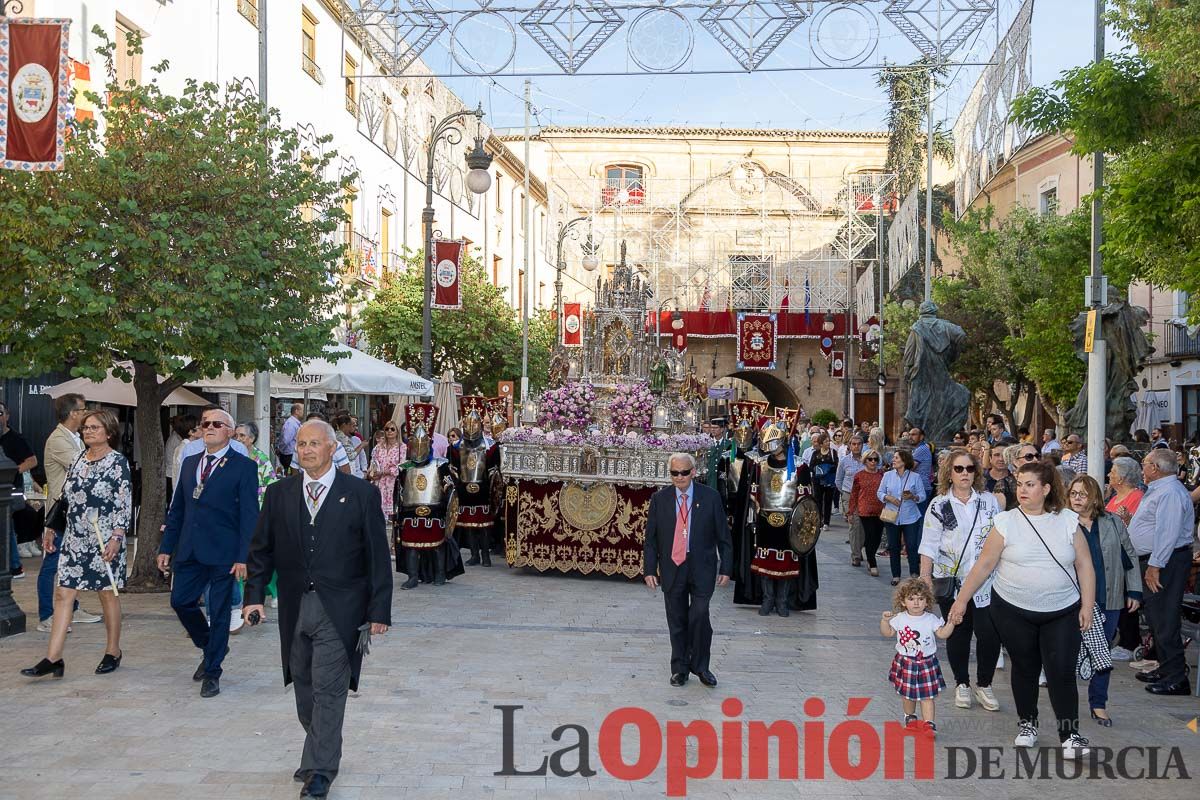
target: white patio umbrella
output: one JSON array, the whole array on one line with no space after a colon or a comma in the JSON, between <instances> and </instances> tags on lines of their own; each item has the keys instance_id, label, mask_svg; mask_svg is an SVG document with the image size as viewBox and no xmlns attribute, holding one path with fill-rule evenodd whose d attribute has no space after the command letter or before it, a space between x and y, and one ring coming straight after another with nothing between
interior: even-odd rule
<instances>
[{"instance_id":1,"label":"white patio umbrella","mask_svg":"<svg viewBox=\"0 0 1200 800\"><path fill-rule=\"evenodd\" d=\"M54 399L68 393L81 394L89 402L120 406L134 407L138 404L133 383L123 381L110 370L103 381L96 382L83 378L73 379L47 388L42 392ZM184 388L178 388L169 394L161 405L198 406L205 406L210 403L199 395Z\"/></svg>"},{"instance_id":2,"label":"white patio umbrella","mask_svg":"<svg viewBox=\"0 0 1200 800\"><path fill-rule=\"evenodd\" d=\"M277 396L299 397L308 392L314 396L318 393L330 393L427 396L433 394L433 382L355 349L342 345L331 345L324 348L327 355L345 353L341 359L322 358L305 361L298 372L290 375L271 373L271 393ZM227 372L213 379L196 381L196 385L208 391L241 394L253 394L253 375L236 376Z\"/></svg>"},{"instance_id":3,"label":"white patio umbrella","mask_svg":"<svg viewBox=\"0 0 1200 800\"><path fill-rule=\"evenodd\" d=\"M445 370L441 377L434 392L434 404L440 409L435 427L435 432L445 435L452 429L459 425L459 421L457 397L454 392L454 378L452 370Z\"/></svg>"}]
</instances>

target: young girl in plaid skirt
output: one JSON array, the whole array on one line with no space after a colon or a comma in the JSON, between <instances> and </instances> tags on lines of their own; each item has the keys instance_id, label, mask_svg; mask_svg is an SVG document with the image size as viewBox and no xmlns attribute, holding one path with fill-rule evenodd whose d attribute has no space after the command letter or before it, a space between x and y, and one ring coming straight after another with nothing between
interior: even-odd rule
<instances>
[{"instance_id":1,"label":"young girl in plaid skirt","mask_svg":"<svg viewBox=\"0 0 1200 800\"><path fill-rule=\"evenodd\" d=\"M889 679L902 699L905 725L910 727L920 724L916 712L918 701L924 727L930 735L935 734L934 699L946 686L938 660L936 639L947 639L956 627L928 609L936 607L930 587L921 578L911 578L899 584L895 591L892 610L883 612L880 624L881 635L896 637L896 651L889 674Z\"/></svg>"}]
</instances>

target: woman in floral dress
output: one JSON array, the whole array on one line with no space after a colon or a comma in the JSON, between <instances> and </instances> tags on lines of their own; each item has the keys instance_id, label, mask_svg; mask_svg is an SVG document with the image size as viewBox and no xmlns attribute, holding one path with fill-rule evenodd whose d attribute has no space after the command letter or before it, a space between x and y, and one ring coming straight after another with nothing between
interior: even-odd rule
<instances>
[{"instance_id":1,"label":"woman in floral dress","mask_svg":"<svg viewBox=\"0 0 1200 800\"><path fill-rule=\"evenodd\" d=\"M81 429L85 451L69 470L64 489L64 497L67 503L65 531L62 538L55 594L53 620L46 658L33 667L21 671L25 676L38 677L51 674L61 678L65 670L62 654L77 595L81 591L97 591L100 597L106 632L105 655L95 670L96 674L107 674L119 667L123 655L120 647L121 615L120 599L112 587L124 588L126 569L125 535L131 524L132 496L129 465L125 457L115 449L120 437L119 425L112 411L90 411L83 419ZM54 532L48 530L43 537L43 550L54 552Z\"/></svg>"},{"instance_id":2,"label":"woman in floral dress","mask_svg":"<svg viewBox=\"0 0 1200 800\"><path fill-rule=\"evenodd\" d=\"M393 515L393 493L399 465L403 461L406 449L399 439L397 424L393 421L388 421L383 428L385 437L383 443L374 448L368 473L368 477L381 491L381 504L385 519L391 519Z\"/></svg>"}]
</instances>

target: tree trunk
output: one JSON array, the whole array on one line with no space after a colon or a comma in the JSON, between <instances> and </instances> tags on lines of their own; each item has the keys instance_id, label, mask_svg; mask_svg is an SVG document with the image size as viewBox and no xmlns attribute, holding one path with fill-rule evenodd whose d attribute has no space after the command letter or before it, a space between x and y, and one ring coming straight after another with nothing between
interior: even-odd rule
<instances>
[{"instance_id":1,"label":"tree trunk","mask_svg":"<svg viewBox=\"0 0 1200 800\"><path fill-rule=\"evenodd\" d=\"M162 536L161 529L165 512L164 442L160 434L159 413L165 387L160 386L155 368L143 362L134 361L134 386L137 400L135 423L139 432L139 455L141 471L141 501L137 527L137 547L131 575L128 581L128 591L167 591L170 583L163 578L155 563Z\"/></svg>"}]
</instances>

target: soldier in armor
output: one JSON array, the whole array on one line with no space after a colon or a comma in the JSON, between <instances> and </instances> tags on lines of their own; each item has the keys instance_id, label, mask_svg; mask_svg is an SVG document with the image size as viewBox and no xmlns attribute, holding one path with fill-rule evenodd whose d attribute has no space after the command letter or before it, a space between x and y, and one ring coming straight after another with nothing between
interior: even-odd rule
<instances>
[{"instance_id":1,"label":"soldier in armor","mask_svg":"<svg viewBox=\"0 0 1200 800\"><path fill-rule=\"evenodd\" d=\"M755 510L755 546L751 569L758 578L762 597L759 614L767 617L773 610L785 617L789 615L790 582L799 575L800 564L799 556L790 546L788 536L793 509L798 498L799 483L794 469L789 476L786 451L790 434L784 424L772 420L764 425L760 434L758 479L753 496Z\"/></svg>"},{"instance_id":2,"label":"soldier in armor","mask_svg":"<svg viewBox=\"0 0 1200 800\"><path fill-rule=\"evenodd\" d=\"M758 420L765 404L743 400L731 407L733 453L729 458L725 474L726 484L726 508L730 523L734 554L734 602L742 604L755 604L759 603L757 581L751 571L753 555L753 530L750 520L750 502L751 488L756 481L757 465L754 453Z\"/></svg>"},{"instance_id":3,"label":"soldier in armor","mask_svg":"<svg viewBox=\"0 0 1200 800\"><path fill-rule=\"evenodd\" d=\"M486 397L473 395L459 397L460 425L463 438L448 453L457 496L459 502L456 530L462 529L472 555L466 566L491 566L490 535L494 524L495 512L492 503L492 481L499 469L499 446L484 435L484 421L488 414Z\"/></svg>"},{"instance_id":4,"label":"soldier in armor","mask_svg":"<svg viewBox=\"0 0 1200 800\"><path fill-rule=\"evenodd\" d=\"M395 486L396 527L395 532L396 571L407 573L409 577L400 589L414 589L422 578L431 574L433 585L443 585L448 577L447 511L453 485L448 460L432 456L432 435L438 412L437 406L427 403L412 403L407 406L404 428L408 460L401 465Z\"/></svg>"}]
</instances>

